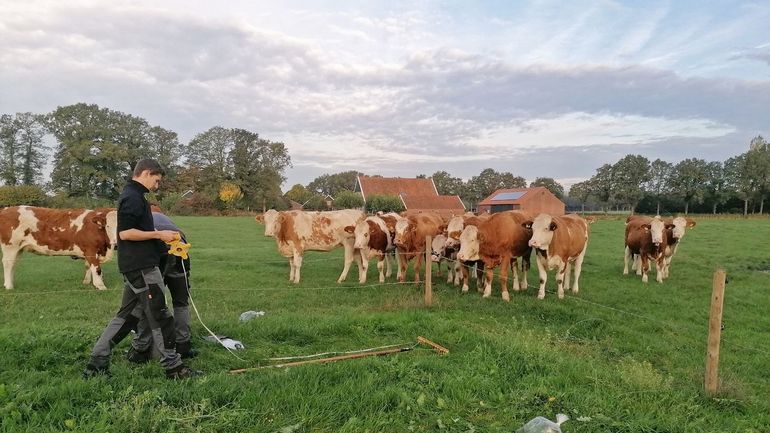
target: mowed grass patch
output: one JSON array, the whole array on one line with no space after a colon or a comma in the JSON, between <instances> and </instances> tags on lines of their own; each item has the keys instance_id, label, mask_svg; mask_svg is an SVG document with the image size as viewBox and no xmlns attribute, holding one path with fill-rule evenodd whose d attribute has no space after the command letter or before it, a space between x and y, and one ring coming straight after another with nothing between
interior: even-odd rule
<instances>
[{"instance_id":1,"label":"mowed grass patch","mask_svg":"<svg viewBox=\"0 0 770 433\"><path fill-rule=\"evenodd\" d=\"M111 377L85 381L79 377L95 339L120 305L121 283L114 261L105 266L106 293L82 285L83 261L23 254L16 268L16 289L0 293L0 423L3 431L104 431L257 432L472 431L511 432L534 416L565 412L574 419L563 425L564 432L761 432L770 425L767 368L770 351L770 318L765 314L770 286L770 252L766 241L770 236L770 222L759 220L703 220L687 234L673 263L670 279L663 284L622 275L623 221L599 221L593 224L579 294L556 300L554 276L550 274L546 300L536 300L537 271L533 266L527 291L512 294L510 303L502 302L497 280L490 300L473 291L465 295L434 274L434 307L422 307L422 286L377 283L375 261L371 262L367 284L359 285L355 265L344 284L335 283L342 268L342 251L306 254L300 285L288 283L288 262L277 254L275 244L251 218L176 217L192 244L192 294L205 322L214 331L237 339L247 345L240 362L218 346L196 339L200 354L190 365L205 372L204 377L178 383L166 381L158 364L135 367L122 359L129 342L115 347ZM266 358L375 347L399 343L411 346L419 334L450 348L451 354L443 357L421 347L401 354L329 364L254 371L233 377L227 370L268 364ZM710 399L702 393L712 274L718 265L728 270L721 363L722 395ZM265 310L264 316L241 324L238 316L246 310ZM194 335L206 335L196 318Z\"/></svg>"}]
</instances>

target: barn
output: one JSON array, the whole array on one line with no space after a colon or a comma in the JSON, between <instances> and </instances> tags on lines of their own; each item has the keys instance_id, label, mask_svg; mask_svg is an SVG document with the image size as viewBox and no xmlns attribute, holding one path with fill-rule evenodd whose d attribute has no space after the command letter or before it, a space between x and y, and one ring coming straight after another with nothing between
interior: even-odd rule
<instances>
[{"instance_id":1,"label":"barn","mask_svg":"<svg viewBox=\"0 0 770 433\"><path fill-rule=\"evenodd\" d=\"M400 198L407 213L416 213L424 211L432 211L444 215L457 215L465 212L465 207L459 196L451 196L439 195L432 178L411 178L371 176L359 175L357 179L356 192L361 193L365 203L372 196L395 196Z\"/></svg>"},{"instance_id":2,"label":"barn","mask_svg":"<svg viewBox=\"0 0 770 433\"><path fill-rule=\"evenodd\" d=\"M495 213L510 210L520 210L528 212L534 215L541 213L546 213L552 215L563 215L565 212L565 203L544 187L534 187L530 188L499 189L480 202L478 206L478 212L484 212Z\"/></svg>"}]
</instances>

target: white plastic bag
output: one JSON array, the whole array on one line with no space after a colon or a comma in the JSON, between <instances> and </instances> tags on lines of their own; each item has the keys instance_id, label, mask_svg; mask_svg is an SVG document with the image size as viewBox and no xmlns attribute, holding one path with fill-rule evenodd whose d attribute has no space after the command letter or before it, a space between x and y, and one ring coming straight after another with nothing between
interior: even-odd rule
<instances>
[{"instance_id":1,"label":"white plastic bag","mask_svg":"<svg viewBox=\"0 0 770 433\"><path fill-rule=\"evenodd\" d=\"M537 417L531 420L522 427L515 432L517 433L562 433L560 426L561 424L570 418L564 414L556 414L556 422L553 422L543 417Z\"/></svg>"}]
</instances>

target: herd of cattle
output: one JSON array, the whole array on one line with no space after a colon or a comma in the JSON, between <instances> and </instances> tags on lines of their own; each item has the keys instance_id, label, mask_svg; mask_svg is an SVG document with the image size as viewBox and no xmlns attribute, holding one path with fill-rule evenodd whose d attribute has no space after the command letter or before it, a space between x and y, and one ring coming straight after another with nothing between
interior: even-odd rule
<instances>
[{"instance_id":1,"label":"herd of cattle","mask_svg":"<svg viewBox=\"0 0 770 433\"><path fill-rule=\"evenodd\" d=\"M527 276L532 250L535 250L540 284L537 298L544 299L548 270L556 269L557 295L562 299L574 272L571 289L573 293L579 292L579 280L588 243L590 221L574 214L559 216L540 214L534 217L525 212L514 211L477 215L469 213L444 220L437 214L427 212L409 215L390 213L368 215L358 210L316 212L271 210L256 217L256 221L265 225L265 236L274 237L280 254L289 259L289 280L299 284L303 256L306 251L329 251L339 246L344 247L344 266L337 282L344 282L354 260L358 267L360 284L366 282L369 261L376 257L380 283L391 276L391 255L396 260L398 281L405 282L409 262L414 258L414 282L419 283L423 257L426 252L426 237L432 236L431 260L440 264L445 261L449 264L447 282L462 286L463 293L469 290L470 269L475 267L479 290L485 298L491 296L494 268L499 267L499 281L503 299L509 301L508 272L512 271L513 291L527 289ZM687 228L695 225L694 221L680 217L665 221L661 217L629 216L626 223L624 275L628 273L628 261L633 260L633 267L646 283L650 260L656 263L658 282L668 277L670 262Z\"/></svg>"},{"instance_id":2,"label":"herd of cattle","mask_svg":"<svg viewBox=\"0 0 770 433\"><path fill-rule=\"evenodd\" d=\"M532 250L535 250L540 284L537 298L544 299L548 270L556 269L557 294L561 299L574 271L571 291L578 293L579 280L588 242L590 221L574 214L559 216L543 214L535 216L519 211L477 215L469 213L444 220L439 215L428 212L410 215L392 213L368 215L359 210L316 212L270 210L256 217L257 222L265 224L265 236L274 236L279 253L289 260L289 280L298 284L305 251L330 251L340 246L344 247L344 266L337 282L344 282L354 260L358 268L360 283L365 283L370 259L376 258L380 283L392 275L392 260L396 261L398 282L405 282L409 262L413 259L414 281L419 283L423 258L426 253L426 236L432 236L431 255L434 262L449 264L447 282L462 286L462 291L467 293L471 276L478 279L478 290L491 297L493 272L498 266L502 298L508 302L508 271L512 272L512 288L516 291L527 288L527 278ZM28 251L43 255L60 255L86 259L86 273L83 282L104 291L101 266L113 256L117 240L117 214L115 209L54 209L26 206L0 208L0 233L5 289L13 289L13 269L21 252ZM628 273L629 261L645 283L651 260L656 264L658 282L668 277L670 264L686 229L695 225L694 221L681 217L665 220L659 217L631 216L626 221L624 274Z\"/></svg>"}]
</instances>

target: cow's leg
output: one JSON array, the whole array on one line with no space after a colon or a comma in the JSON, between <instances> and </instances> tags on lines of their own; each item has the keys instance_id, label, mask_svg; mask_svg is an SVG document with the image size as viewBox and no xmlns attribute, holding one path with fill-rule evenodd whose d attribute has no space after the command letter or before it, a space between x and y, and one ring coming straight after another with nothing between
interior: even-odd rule
<instances>
[{"instance_id":1,"label":"cow's leg","mask_svg":"<svg viewBox=\"0 0 770 433\"><path fill-rule=\"evenodd\" d=\"M567 259L566 268L564 279L564 285L565 289L569 289L570 288L570 284L572 267L572 263L568 260Z\"/></svg>"},{"instance_id":2,"label":"cow's leg","mask_svg":"<svg viewBox=\"0 0 770 433\"><path fill-rule=\"evenodd\" d=\"M648 275L647 275L649 268L649 263L648 258L646 253L644 254L640 254L641 258L641 263L640 267L642 274L642 280L645 284L646 283L648 282Z\"/></svg>"},{"instance_id":3,"label":"cow's leg","mask_svg":"<svg viewBox=\"0 0 770 433\"><path fill-rule=\"evenodd\" d=\"M579 292L579 280L582 270L582 266L587 248L587 241L582 252L576 257L574 264L574 281L572 287L572 292L576 294Z\"/></svg>"},{"instance_id":4,"label":"cow's leg","mask_svg":"<svg viewBox=\"0 0 770 433\"><path fill-rule=\"evenodd\" d=\"M457 260L455 258L454 265L454 285L457 286L461 284L462 275L461 272L462 267L461 263Z\"/></svg>"},{"instance_id":5,"label":"cow's leg","mask_svg":"<svg viewBox=\"0 0 770 433\"><path fill-rule=\"evenodd\" d=\"M424 254L424 252L420 253L419 252L415 258L414 267L413 265L414 275L414 282L417 284L421 283L420 282L420 274L422 265L422 261Z\"/></svg>"},{"instance_id":6,"label":"cow's leg","mask_svg":"<svg viewBox=\"0 0 770 433\"><path fill-rule=\"evenodd\" d=\"M484 267L483 262L477 261L475 265L475 272L474 274L477 281L477 291L482 293L484 287L486 287L486 284L484 280L486 275L484 271Z\"/></svg>"},{"instance_id":7,"label":"cow's leg","mask_svg":"<svg viewBox=\"0 0 770 433\"><path fill-rule=\"evenodd\" d=\"M4 273L4 287L7 289L13 289L13 277L14 269L16 262L17 258L21 252L18 248L3 246L2 251L3 258L2 258Z\"/></svg>"},{"instance_id":8,"label":"cow's leg","mask_svg":"<svg viewBox=\"0 0 770 433\"><path fill-rule=\"evenodd\" d=\"M386 266L387 258L387 254L385 253L378 257L377 268L379 272L379 282L384 284L386 276L384 272L384 270ZM388 264L388 271L390 271L389 266Z\"/></svg>"},{"instance_id":9,"label":"cow's leg","mask_svg":"<svg viewBox=\"0 0 770 433\"><path fill-rule=\"evenodd\" d=\"M408 260L399 249L396 252L396 258L398 266L397 280L400 282L405 282L406 278L406 272L408 264Z\"/></svg>"},{"instance_id":10,"label":"cow's leg","mask_svg":"<svg viewBox=\"0 0 770 433\"><path fill-rule=\"evenodd\" d=\"M510 267L512 272L512 289L517 292L521 290L520 283L519 284L518 263L519 259L515 257L511 259ZM522 260L523 262L523 257Z\"/></svg>"},{"instance_id":11,"label":"cow's leg","mask_svg":"<svg viewBox=\"0 0 770 433\"><path fill-rule=\"evenodd\" d=\"M299 283L300 281L300 273L303 259L303 255L299 252L295 251L294 254L294 268L295 266L294 273L294 283Z\"/></svg>"},{"instance_id":12,"label":"cow's leg","mask_svg":"<svg viewBox=\"0 0 770 433\"><path fill-rule=\"evenodd\" d=\"M92 281L91 267L89 263L87 262L86 261L85 268L85 272L83 282L84 285L90 285Z\"/></svg>"},{"instance_id":13,"label":"cow's leg","mask_svg":"<svg viewBox=\"0 0 770 433\"><path fill-rule=\"evenodd\" d=\"M630 248L627 245L624 250L624 264L623 275L628 275L629 271L628 267L629 263L629 261L633 261L633 260ZM633 268L633 263L632 265L632 270Z\"/></svg>"},{"instance_id":14,"label":"cow's leg","mask_svg":"<svg viewBox=\"0 0 770 433\"><path fill-rule=\"evenodd\" d=\"M461 263L462 284L462 288L461 291L466 294L469 290L470 271L469 267L467 263Z\"/></svg>"},{"instance_id":15,"label":"cow's leg","mask_svg":"<svg viewBox=\"0 0 770 433\"><path fill-rule=\"evenodd\" d=\"M354 257L358 268L359 276L359 283L362 284L366 282L369 262L368 251L364 251L363 249L359 249L354 251Z\"/></svg>"},{"instance_id":16,"label":"cow's leg","mask_svg":"<svg viewBox=\"0 0 770 433\"><path fill-rule=\"evenodd\" d=\"M289 281L294 283L295 273L295 267L294 260L293 256L288 258L288 261L290 269Z\"/></svg>"},{"instance_id":17,"label":"cow's leg","mask_svg":"<svg viewBox=\"0 0 770 433\"><path fill-rule=\"evenodd\" d=\"M493 270L494 270L491 266L487 266L485 270L486 275L483 279L479 278L478 282L483 282L484 286L483 297L487 298L491 296L492 286Z\"/></svg>"},{"instance_id":18,"label":"cow's leg","mask_svg":"<svg viewBox=\"0 0 770 433\"><path fill-rule=\"evenodd\" d=\"M665 266L664 271L663 278L666 279L669 277L670 264L673 257L673 255L670 255L665 258Z\"/></svg>"},{"instance_id":19,"label":"cow's leg","mask_svg":"<svg viewBox=\"0 0 770 433\"><path fill-rule=\"evenodd\" d=\"M564 299L564 282L565 276L568 266L568 261L564 261L567 263L562 263L557 269L556 279L557 285L557 295L559 299Z\"/></svg>"},{"instance_id":20,"label":"cow's leg","mask_svg":"<svg viewBox=\"0 0 770 433\"><path fill-rule=\"evenodd\" d=\"M386 270L385 274L385 278L390 278L392 275L392 265L390 255L388 252L383 252L383 257L385 262Z\"/></svg>"},{"instance_id":21,"label":"cow's leg","mask_svg":"<svg viewBox=\"0 0 770 433\"><path fill-rule=\"evenodd\" d=\"M655 259L656 267L656 278L657 282L662 283L663 283L663 281L666 263L665 265L665 257L662 257L656 260Z\"/></svg>"},{"instance_id":22,"label":"cow's leg","mask_svg":"<svg viewBox=\"0 0 770 433\"><path fill-rule=\"evenodd\" d=\"M354 250L351 244L345 242L343 243L344 251L344 266L342 271L339 277L337 282L340 283L345 281L351 265L354 259Z\"/></svg>"},{"instance_id":23,"label":"cow's leg","mask_svg":"<svg viewBox=\"0 0 770 433\"><path fill-rule=\"evenodd\" d=\"M528 290L528 272L530 268L531 264L531 251L523 255L521 262L522 275L521 286L521 290Z\"/></svg>"},{"instance_id":24,"label":"cow's leg","mask_svg":"<svg viewBox=\"0 0 770 433\"><path fill-rule=\"evenodd\" d=\"M538 299L544 299L545 295L545 287L547 280L547 270L545 260L539 253L537 256L537 262L539 278L539 284Z\"/></svg>"},{"instance_id":25,"label":"cow's leg","mask_svg":"<svg viewBox=\"0 0 770 433\"><path fill-rule=\"evenodd\" d=\"M636 271L637 276L641 276L643 272L642 265L643 261L641 253L636 255L634 255L634 268Z\"/></svg>"},{"instance_id":26,"label":"cow's leg","mask_svg":"<svg viewBox=\"0 0 770 433\"><path fill-rule=\"evenodd\" d=\"M101 268L98 261L92 262L91 260L87 260L89 265L89 269L93 279L93 285L99 290L105 290L107 289L103 281Z\"/></svg>"},{"instance_id":27,"label":"cow's leg","mask_svg":"<svg viewBox=\"0 0 770 433\"><path fill-rule=\"evenodd\" d=\"M508 275L508 271L511 267L511 261L512 259L515 267L515 258L507 257L503 257L501 264L499 278L501 286L501 296L504 301L509 302L510 298L507 282ZM514 285L517 286L519 281L516 282L517 274L514 268L513 272L514 280Z\"/></svg>"}]
</instances>

